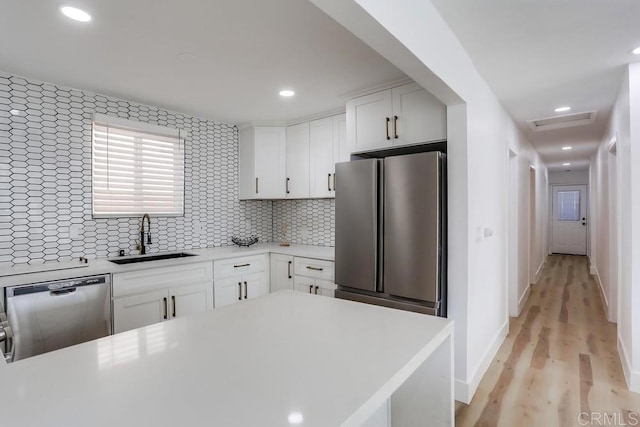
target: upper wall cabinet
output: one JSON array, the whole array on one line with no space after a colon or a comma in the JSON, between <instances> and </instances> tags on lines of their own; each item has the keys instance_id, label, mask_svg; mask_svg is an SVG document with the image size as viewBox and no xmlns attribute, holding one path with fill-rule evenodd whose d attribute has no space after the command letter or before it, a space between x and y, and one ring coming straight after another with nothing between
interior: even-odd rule
<instances>
[{"instance_id":1,"label":"upper wall cabinet","mask_svg":"<svg viewBox=\"0 0 640 427\"><path fill-rule=\"evenodd\" d=\"M349 154L346 145L346 118L344 114L317 120L310 122L310 197L315 198L330 198L335 196L335 163L349 160Z\"/></svg>"},{"instance_id":2,"label":"upper wall cabinet","mask_svg":"<svg viewBox=\"0 0 640 427\"><path fill-rule=\"evenodd\" d=\"M446 106L415 82L395 88L375 93L349 100L346 105L347 115L347 141L350 152L360 152L446 139Z\"/></svg>"},{"instance_id":3,"label":"upper wall cabinet","mask_svg":"<svg viewBox=\"0 0 640 427\"><path fill-rule=\"evenodd\" d=\"M239 130L239 193L240 199L282 199L286 197L286 127L275 127L257 126Z\"/></svg>"},{"instance_id":4,"label":"upper wall cabinet","mask_svg":"<svg viewBox=\"0 0 640 427\"><path fill-rule=\"evenodd\" d=\"M285 188L286 198L309 198L309 183L310 179L309 172L310 156L309 158L310 146L309 122L305 122L297 125L287 127L286 132L286 177Z\"/></svg>"},{"instance_id":5,"label":"upper wall cabinet","mask_svg":"<svg viewBox=\"0 0 640 427\"><path fill-rule=\"evenodd\" d=\"M346 115L343 114L287 127L268 127L260 126L241 129L239 133L239 160L240 199L281 199L330 198L335 196L335 163L349 160L350 156L346 141Z\"/></svg>"}]
</instances>

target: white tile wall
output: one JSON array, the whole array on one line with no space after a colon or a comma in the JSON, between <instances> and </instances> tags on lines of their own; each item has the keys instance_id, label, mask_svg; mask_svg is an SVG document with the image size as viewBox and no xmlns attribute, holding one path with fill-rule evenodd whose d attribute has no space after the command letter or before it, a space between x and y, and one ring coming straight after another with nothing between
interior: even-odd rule
<instances>
[{"instance_id":1,"label":"white tile wall","mask_svg":"<svg viewBox=\"0 0 640 427\"><path fill-rule=\"evenodd\" d=\"M311 200L290 200L273 202L273 241L283 241L282 230L283 224L287 223L288 236L287 240L291 243L327 246L334 246L335 239L334 235L335 223L335 204L333 199L315 199Z\"/></svg>"},{"instance_id":2,"label":"white tile wall","mask_svg":"<svg viewBox=\"0 0 640 427\"><path fill-rule=\"evenodd\" d=\"M238 132L234 126L202 119L101 95L26 79L0 72L0 265L16 263L35 263L68 259L73 256L101 257L116 255L119 249L134 253L140 218L105 219L93 220L91 214L91 121L93 112L187 130L190 136L186 144L185 217L153 218L151 227L153 244L148 247L150 252L228 245L232 235L257 233L262 241L272 241L272 203L267 201L239 201L237 195ZM70 237L70 228L80 227L78 238ZM20 110L18 115L11 114L11 110Z\"/></svg>"}]
</instances>

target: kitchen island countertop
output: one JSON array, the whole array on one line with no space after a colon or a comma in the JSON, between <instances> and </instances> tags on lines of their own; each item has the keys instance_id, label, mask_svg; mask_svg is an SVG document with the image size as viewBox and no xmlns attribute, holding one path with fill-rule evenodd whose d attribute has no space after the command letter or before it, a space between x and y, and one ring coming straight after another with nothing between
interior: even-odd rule
<instances>
[{"instance_id":1,"label":"kitchen island countertop","mask_svg":"<svg viewBox=\"0 0 640 427\"><path fill-rule=\"evenodd\" d=\"M453 407L452 320L291 291L282 291L243 303L134 330L27 359L0 367L0 398L5 425L48 426L52 425L81 426L147 425L152 426L278 426L293 425L316 426L360 425L390 401L392 425L453 425Z\"/></svg>"}]
</instances>

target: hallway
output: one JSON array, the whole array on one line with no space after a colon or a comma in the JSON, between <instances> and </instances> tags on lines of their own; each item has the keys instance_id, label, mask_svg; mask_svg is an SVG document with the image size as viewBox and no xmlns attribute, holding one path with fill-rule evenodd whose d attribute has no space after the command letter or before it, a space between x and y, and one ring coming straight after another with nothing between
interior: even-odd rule
<instances>
[{"instance_id":1,"label":"hallway","mask_svg":"<svg viewBox=\"0 0 640 427\"><path fill-rule=\"evenodd\" d=\"M616 326L606 320L597 283L589 274L588 257L563 255L550 255L538 284L532 286L530 297L520 316L510 320L510 332L480 384L470 406L459 404L456 408L456 426L529 426L640 425L640 395L627 390L616 347Z\"/></svg>"}]
</instances>

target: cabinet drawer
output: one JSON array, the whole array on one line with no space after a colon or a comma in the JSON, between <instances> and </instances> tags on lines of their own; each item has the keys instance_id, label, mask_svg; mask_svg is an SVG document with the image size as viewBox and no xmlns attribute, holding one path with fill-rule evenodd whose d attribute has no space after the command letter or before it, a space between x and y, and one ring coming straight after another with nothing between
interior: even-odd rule
<instances>
[{"instance_id":1,"label":"cabinet drawer","mask_svg":"<svg viewBox=\"0 0 640 427\"><path fill-rule=\"evenodd\" d=\"M267 262L267 255L260 255L256 256L251 256L214 261L214 279L240 275L248 274L265 271Z\"/></svg>"},{"instance_id":2,"label":"cabinet drawer","mask_svg":"<svg viewBox=\"0 0 640 427\"><path fill-rule=\"evenodd\" d=\"M176 266L139 270L130 272L113 274L113 298L166 288L173 288L207 282L211 282L213 275L213 266L211 262L203 262Z\"/></svg>"},{"instance_id":3,"label":"cabinet drawer","mask_svg":"<svg viewBox=\"0 0 640 427\"><path fill-rule=\"evenodd\" d=\"M294 269L295 275L321 279L330 281L334 281L334 262L329 261L306 258L294 257Z\"/></svg>"}]
</instances>

